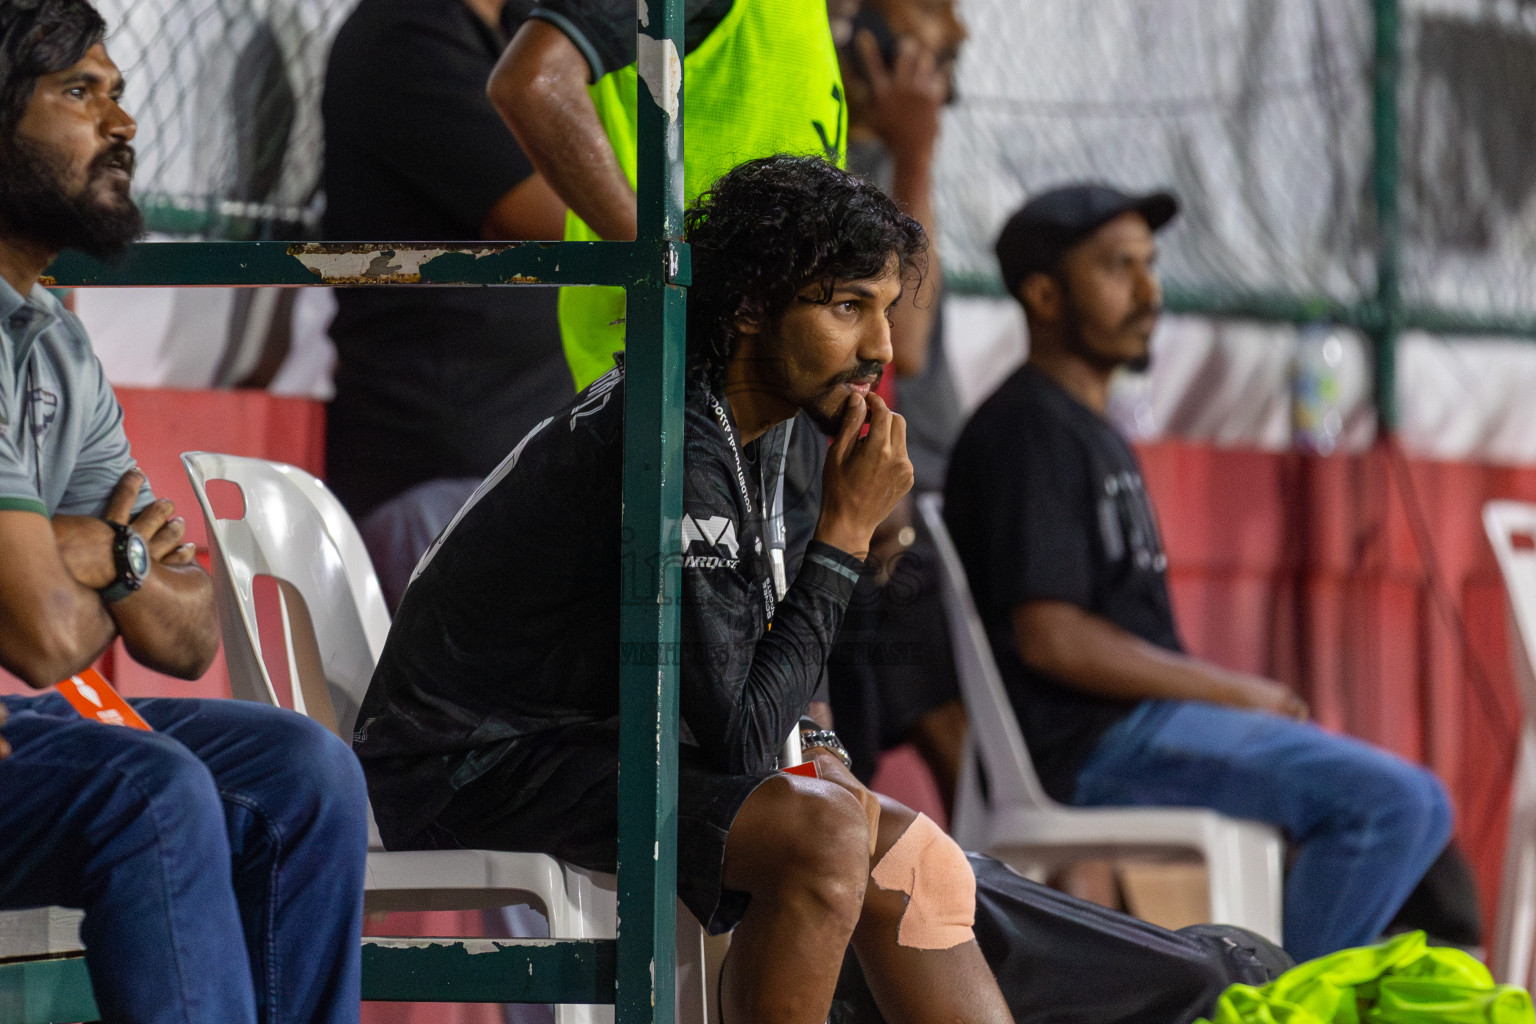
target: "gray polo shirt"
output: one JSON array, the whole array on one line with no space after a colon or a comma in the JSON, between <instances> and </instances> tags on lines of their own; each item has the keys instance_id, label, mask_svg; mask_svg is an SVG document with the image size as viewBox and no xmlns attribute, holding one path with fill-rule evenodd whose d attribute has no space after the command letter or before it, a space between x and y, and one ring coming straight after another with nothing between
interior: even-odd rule
<instances>
[{"instance_id":1,"label":"gray polo shirt","mask_svg":"<svg viewBox=\"0 0 1536 1024\"><path fill-rule=\"evenodd\" d=\"M122 412L78 318L38 284L25 299L0 278L0 448L0 510L33 511L51 517L56 513L97 516L103 515L108 497L121 475L135 466L122 425ZM136 513L154 498L146 485L135 504Z\"/></svg>"}]
</instances>

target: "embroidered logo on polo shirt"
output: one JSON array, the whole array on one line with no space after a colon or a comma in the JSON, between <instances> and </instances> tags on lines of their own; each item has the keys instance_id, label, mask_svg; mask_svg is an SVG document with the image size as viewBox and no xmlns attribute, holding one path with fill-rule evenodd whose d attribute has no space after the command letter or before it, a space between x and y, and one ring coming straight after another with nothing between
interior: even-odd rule
<instances>
[{"instance_id":1,"label":"embroidered logo on polo shirt","mask_svg":"<svg viewBox=\"0 0 1536 1024\"><path fill-rule=\"evenodd\" d=\"M47 389L39 387L28 391L28 401L30 405L30 415L31 431L35 440L41 441L49 430L57 414L59 401L57 395Z\"/></svg>"}]
</instances>

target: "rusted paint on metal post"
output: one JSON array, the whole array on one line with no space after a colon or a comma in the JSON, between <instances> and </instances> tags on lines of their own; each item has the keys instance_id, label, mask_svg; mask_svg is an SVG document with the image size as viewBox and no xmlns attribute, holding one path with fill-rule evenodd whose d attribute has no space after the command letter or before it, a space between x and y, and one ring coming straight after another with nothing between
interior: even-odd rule
<instances>
[{"instance_id":1,"label":"rusted paint on metal post","mask_svg":"<svg viewBox=\"0 0 1536 1024\"><path fill-rule=\"evenodd\" d=\"M214 286L238 287L356 285L381 286L414 285L632 285L639 280L657 281L657 242L530 242L499 245L396 243L374 241L361 243L223 242L157 242L132 245L118 263L106 264L76 252L65 252L48 269L45 285L64 287Z\"/></svg>"}]
</instances>

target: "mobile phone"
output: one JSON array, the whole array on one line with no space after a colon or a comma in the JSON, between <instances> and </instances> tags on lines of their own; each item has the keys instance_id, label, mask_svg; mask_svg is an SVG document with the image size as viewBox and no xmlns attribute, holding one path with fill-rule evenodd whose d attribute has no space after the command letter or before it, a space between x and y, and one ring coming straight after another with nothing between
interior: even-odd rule
<instances>
[{"instance_id":1,"label":"mobile phone","mask_svg":"<svg viewBox=\"0 0 1536 1024\"><path fill-rule=\"evenodd\" d=\"M861 32L868 31L876 42L882 59L887 68L893 66L897 54L898 38L883 15L864 3L851 21L853 32L848 41L841 49L845 50L846 65L855 69L860 76L864 77L863 64L855 43Z\"/></svg>"}]
</instances>

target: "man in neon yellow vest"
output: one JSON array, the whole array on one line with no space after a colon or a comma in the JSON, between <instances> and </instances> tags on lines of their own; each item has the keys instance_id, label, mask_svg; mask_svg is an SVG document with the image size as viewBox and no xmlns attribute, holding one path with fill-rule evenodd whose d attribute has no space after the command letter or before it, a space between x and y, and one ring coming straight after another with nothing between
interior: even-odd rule
<instances>
[{"instance_id":1,"label":"man in neon yellow vest","mask_svg":"<svg viewBox=\"0 0 1536 1024\"><path fill-rule=\"evenodd\" d=\"M541 0L504 54L489 84L490 97L537 168L570 206L565 237L572 240L633 239L636 234L636 117L635 10L632 0ZM684 145L685 202L690 202L725 171L746 160L774 153L820 155L843 166L847 115L826 0L689 0L686 4ZM617 288L566 288L559 299L563 343L579 391L609 369L624 344L624 294Z\"/></svg>"}]
</instances>

